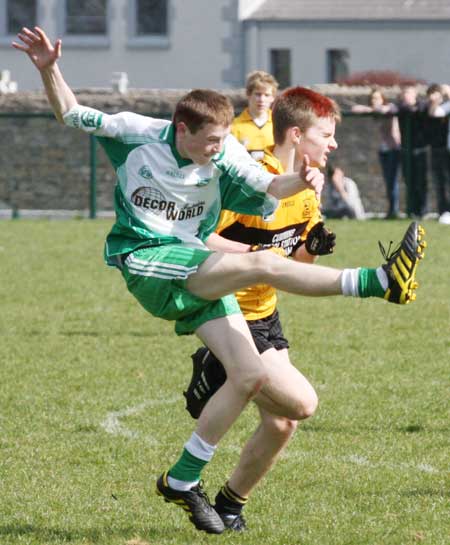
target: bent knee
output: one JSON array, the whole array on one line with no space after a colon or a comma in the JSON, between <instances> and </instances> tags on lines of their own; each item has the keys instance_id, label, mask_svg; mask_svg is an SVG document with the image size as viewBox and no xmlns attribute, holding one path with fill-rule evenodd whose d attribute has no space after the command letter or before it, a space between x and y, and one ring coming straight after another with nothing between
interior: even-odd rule
<instances>
[{"instance_id":1,"label":"bent knee","mask_svg":"<svg viewBox=\"0 0 450 545\"><path fill-rule=\"evenodd\" d=\"M317 409L319 401L317 395L314 390L302 404L301 415L300 419L305 419L310 417L314 415Z\"/></svg>"},{"instance_id":2,"label":"bent knee","mask_svg":"<svg viewBox=\"0 0 450 545\"><path fill-rule=\"evenodd\" d=\"M289 418L296 420L303 420L308 418L314 415L318 406L318 399L317 395L314 390L312 392L298 400L293 409L291 414L289 414Z\"/></svg>"}]
</instances>

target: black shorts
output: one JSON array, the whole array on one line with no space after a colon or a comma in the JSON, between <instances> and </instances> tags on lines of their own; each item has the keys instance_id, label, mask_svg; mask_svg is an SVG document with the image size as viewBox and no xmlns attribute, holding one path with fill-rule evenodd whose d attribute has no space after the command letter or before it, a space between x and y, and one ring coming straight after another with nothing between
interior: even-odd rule
<instances>
[{"instance_id":1,"label":"black shorts","mask_svg":"<svg viewBox=\"0 0 450 545\"><path fill-rule=\"evenodd\" d=\"M275 348L276 350L289 349L289 344L283 333L278 311L276 310L273 314L265 318L257 320L247 321L254 341L259 353L263 353L271 348Z\"/></svg>"}]
</instances>

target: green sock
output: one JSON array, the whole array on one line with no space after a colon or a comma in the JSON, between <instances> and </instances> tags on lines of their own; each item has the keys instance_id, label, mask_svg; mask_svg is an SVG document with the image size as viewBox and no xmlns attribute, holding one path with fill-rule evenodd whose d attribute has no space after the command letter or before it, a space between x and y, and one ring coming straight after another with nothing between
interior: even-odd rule
<instances>
[{"instance_id":1,"label":"green sock","mask_svg":"<svg viewBox=\"0 0 450 545\"><path fill-rule=\"evenodd\" d=\"M181 481L192 482L197 482L200 478L200 474L203 468L208 462L194 456L185 449L183 449L182 455L172 468L169 470L168 475L173 478Z\"/></svg>"},{"instance_id":2,"label":"green sock","mask_svg":"<svg viewBox=\"0 0 450 545\"><path fill-rule=\"evenodd\" d=\"M363 298L368 297L377 297L384 298L385 293L385 289L381 285L377 275L377 269L360 268L358 276L358 286L359 296Z\"/></svg>"}]
</instances>

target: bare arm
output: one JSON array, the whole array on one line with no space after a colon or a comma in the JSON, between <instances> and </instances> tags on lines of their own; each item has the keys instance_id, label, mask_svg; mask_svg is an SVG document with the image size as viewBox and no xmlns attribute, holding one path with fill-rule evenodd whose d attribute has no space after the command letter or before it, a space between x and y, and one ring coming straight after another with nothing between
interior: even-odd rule
<instances>
[{"instance_id":1,"label":"bare arm","mask_svg":"<svg viewBox=\"0 0 450 545\"><path fill-rule=\"evenodd\" d=\"M12 46L17 49L26 53L39 71L45 88L48 99L58 121L63 122L63 115L78 104L76 98L72 91L65 81L56 62L61 56L61 41L59 38L53 46L44 31L38 27L34 27L33 32L24 26L18 37L22 43L13 42Z\"/></svg>"},{"instance_id":2,"label":"bare arm","mask_svg":"<svg viewBox=\"0 0 450 545\"><path fill-rule=\"evenodd\" d=\"M206 241L206 245L209 249L222 252L233 253L242 253L249 252L251 247L250 245L227 239L223 237L216 233L212 233Z\"/></svg>"}]
</instances>

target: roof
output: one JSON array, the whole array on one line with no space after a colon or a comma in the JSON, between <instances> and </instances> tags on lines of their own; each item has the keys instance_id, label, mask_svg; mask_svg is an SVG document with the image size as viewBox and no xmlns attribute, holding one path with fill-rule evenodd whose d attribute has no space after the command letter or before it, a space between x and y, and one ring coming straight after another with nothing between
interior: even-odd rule
<instances>
[{"instance_id":1,"label":"roof","mask_svg":"<svg viewBox=\"0 0 450 545\"><path fill-rule=\"evenodd\" d=\"M245 20L256 20L317 21L362 20L369 21L373 20L418 21L430 20L437 21L450 19L450 0L266 0L255 4L254 10L248 9Z\"/></svg>"}]
</instances>

